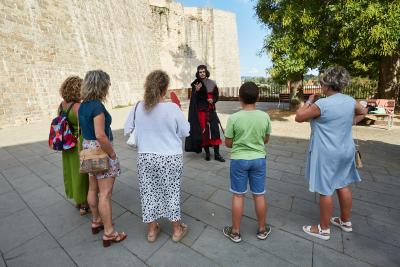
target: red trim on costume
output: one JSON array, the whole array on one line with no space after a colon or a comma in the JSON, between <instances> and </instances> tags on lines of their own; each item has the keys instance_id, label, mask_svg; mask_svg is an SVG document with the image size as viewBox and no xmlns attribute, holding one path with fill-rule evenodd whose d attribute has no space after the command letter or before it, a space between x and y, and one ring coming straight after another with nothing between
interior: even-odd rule
<instances>
[{"instance_id":1,"label":"red trim on costume","mask_svg":"<svg viewBox=\"0 0 400 267\"><path fill-rule=\"evenodd\" d=\"M211 139L211 136L209 127L206 127L207 117L206 119L207 113L204 111L198 111L198 115L199 123L201 128L202 134L202 142L201 146L204 147L206 147L216 145L220 145L222 144L222 140L218 138L219 139Z\"/></svg>"},{"instance_id":2,"label":"red trim on costume","mask_svg":"<svg viewBox=\"0 0 400 267\"><path fill-rule=\"evenodd\" d=\"M207 98L213 100L214 95L213 92L209 92L208 94L207 92ZM208 106L209 109L214 109L214 104L209 103Z\"/></svg>"},{"instance_id":3,"label":"red trim on costume","mask_svg":"<svg viewBox=\"0 0 400 267\"><path fill-rule=\"evenodd\" d=\"M209 140L209 145L213 145L211 146L217 145L221 145L222 144L222 140L220 139L213 139Z\"/></svg>"}]
</instances>

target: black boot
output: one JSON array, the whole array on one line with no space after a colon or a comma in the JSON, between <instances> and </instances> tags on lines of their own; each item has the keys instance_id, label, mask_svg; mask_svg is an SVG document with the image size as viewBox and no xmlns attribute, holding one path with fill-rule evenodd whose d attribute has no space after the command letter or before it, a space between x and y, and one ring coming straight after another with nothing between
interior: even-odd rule
<instances>
[{"instance_id":1,"label":"black boot","mask_svg":"<svg viewBox=\"0 0 400 267\"><path fill-rule=\"evenodd\" d=\"M220 146L216 145L214 147L214 152L215 160L222 162L225 162L225 159L220 155L219 151L219 147Z\"/></svg>"},{"instance_id":2,"label":"black boot","mask_svg":"<svg viewBox=\"0 0 400 267\"><path fill-rule=\"evenodd\" d=\"M204 147L204 150L206 154L205 160L208 161L210 161L210 154L209 147Z\"/></svg>"}]
</instances>

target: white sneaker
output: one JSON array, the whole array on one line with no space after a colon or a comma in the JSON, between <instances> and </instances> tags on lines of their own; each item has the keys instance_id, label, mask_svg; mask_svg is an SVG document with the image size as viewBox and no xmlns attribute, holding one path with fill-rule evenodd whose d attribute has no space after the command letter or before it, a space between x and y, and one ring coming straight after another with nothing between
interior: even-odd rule
<instances>
[{"instance_id":1,"label":"white sneaker","mask_svg":"<svg viewBox=\"0 0 400 267\"><path fill-rule=\"evenodd\" d=\"M303 231L308 234L315 237L325 240L329 240L330 238L330 230L329 228L324 230L322 229L321 228L319 224L318 225L318 233L315 233L311 232L311 225L307 226L303 226Z\"/></svg>"},{"instance_id":2,"label":"white sneaker","mask_svg":"<svg viewBox=\"0 0 400 267\"><path fill-rule=\"evenodd\" d=\"M340 217L332 217L330 220L331 223L336 226L342 229L343 231L348 232L352 232L352 223L350 221L346 222L343 222Z\"/></svg>"}]
</instances>

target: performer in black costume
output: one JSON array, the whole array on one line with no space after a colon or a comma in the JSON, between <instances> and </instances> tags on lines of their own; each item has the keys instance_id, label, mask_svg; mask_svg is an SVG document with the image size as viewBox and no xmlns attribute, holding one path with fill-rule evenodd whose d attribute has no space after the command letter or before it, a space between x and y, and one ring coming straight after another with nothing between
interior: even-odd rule
<instances>
[{"instance_id":1,"label":"performer in black costume","mask_svg":"<svg viewBox=\"0 0 400 267\"><path fill-rule=\"evenodd\" d=\"M185 147L185 151L200 153L203 147L206 154L205 160L210 161L210 152L209 147L213 145L214 151L214 159L221 162L226 162L219 152L219 147L222 143L219 130L219 119L216 112L215 104L218 100L219 96L219 91L215 81L210 79L209 80L210 73L205 65L200 65L197 67L196 78L191 84L192 89L189 110L190 136L186 138Z\"/></svg>"}]
</instances>

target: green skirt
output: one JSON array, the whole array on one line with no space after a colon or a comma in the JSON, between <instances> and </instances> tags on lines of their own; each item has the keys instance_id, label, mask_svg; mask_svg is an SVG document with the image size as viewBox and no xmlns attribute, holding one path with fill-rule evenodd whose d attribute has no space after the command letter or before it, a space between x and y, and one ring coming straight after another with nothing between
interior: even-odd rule
<instances>
[{"instance_id":1,"label":"green skirt","mask_svg":"<svg viewBox=\"0 0 400 267\"><path fill-rule=\"evenodd\" d=\"M64 178L65 192L67 197L74 200L77 204L83 204L87 202L88 184L88 174L80 174L79 169L79 163L80 165L78 150L76 146L75 148L69 151L62 151L63 174Z\"/></svg>"}]
</instances>

